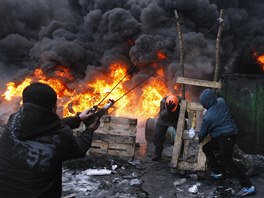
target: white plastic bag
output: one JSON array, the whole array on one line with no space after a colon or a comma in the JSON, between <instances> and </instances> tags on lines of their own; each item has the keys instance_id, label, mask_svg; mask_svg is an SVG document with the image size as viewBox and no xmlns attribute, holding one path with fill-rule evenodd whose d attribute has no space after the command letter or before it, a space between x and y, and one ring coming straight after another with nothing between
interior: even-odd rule
<instances>
[{"instance_id":1,"label":"white plastic bag","mask_svg":"<svg viewBox=\"0 0 264 198\"><path fill-rule=\"evenodd\" d=\"M197 185L193 185L193 186L188 188L188 190L189 192L194 194L198 193L198 189Z\"/></svg>"},{"instance_id":2,"label":"white plastic bag","mask_svg":"<svg viewBox=\"0 0 264 198\"><path fill-rule=\"evenodd\" d=\"M195 131L193 127L188 131L189 138L190 136L191 140L194 136L195 138Z\"/></svg>"}]
</instances>

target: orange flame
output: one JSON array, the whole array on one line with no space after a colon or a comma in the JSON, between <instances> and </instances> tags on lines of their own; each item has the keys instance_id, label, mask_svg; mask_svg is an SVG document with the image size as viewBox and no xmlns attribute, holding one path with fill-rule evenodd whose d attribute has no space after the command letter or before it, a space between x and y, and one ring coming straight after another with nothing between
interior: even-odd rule
<instances>
[{"instance_id":1,"label":"orange flame","mask_svg":"<svg viewBox=\"0 0 264 198\"><path fill-rule=\"evenodd\" d=\"M255 57L256 61L260 66L260 68L263 72L264 70L264 54L262 55L258 55L257 51L256 53L255 51L253 55Z\"/></svg>"},{"instance_id":2,"label":"orange flame","mask_svg":"<svg viewBox=\"0 0 264 198\"><path fill-rule=\"evenodd\" d=\"M10 101L14 97L21 97L22 92L25 87L29 85L32 81L32 79L28 78L26 78L21 84L17 85L13 82L9 82L6 84L7 88L7 89L2 96L5 100Z\"/></svg>"},{"instance_id":3,"label":"orange flame","mask_svg":"<svg viewBox=\"0 0 264 198\"><path fill-rule=\"evenodd\" d=\"M162 60L166 59L166 54L160 51L158 51L157 54L158 59L161 60Z\"/></svg>"},{"instance_id":4,"label":"orange flame","mask_svg":"<svg viewBox=\"0 0 264 198\"><path fill-rule=\"evenodd\" d=\"M32 82L42 82L48 84L55 90L58 95L58 112L62 116L70 116L82 111L87 108L90 108L97 104L104 99L101 105L102 107L110 99L117 100L121 97L120 101L116 102L112 111L115 116L135 117L139 119L145 119L156 116L159 110L160 100L167 94L169 94L165 81L163 68L158 70L155 77L150 78L132 91L125 95L129 90L127 87L132 77L127 75L127 66L121 62L115 62L110 65L109 70L105 71L102 69L93 72L98 72L95 76L95 80L87 79L76 82L70 72L70 70L62 66L57 67L55 72L52 73L52 77L40 69L36 69L30 77L26 77L21 83L10 82L6 84L6 91L2 94L2 98L7 101L13 102L17 99L21 100L22 90ZM72 80L66 84L65 80ZM111 90L112 92L107 97L107 95ZM120 82L123 77L124 79Z\"/></svg>"},{"instance_id":5,"label":"orange flame","mask_svg":"<svg viewBox=\"0 0 264 198\"><path fill-rule=\"evenodd\" d=\"M261 67L262 71L264 71L264 55L260 55L262 56L257 57L257 60Z\"/></svg>"}]
</instances>

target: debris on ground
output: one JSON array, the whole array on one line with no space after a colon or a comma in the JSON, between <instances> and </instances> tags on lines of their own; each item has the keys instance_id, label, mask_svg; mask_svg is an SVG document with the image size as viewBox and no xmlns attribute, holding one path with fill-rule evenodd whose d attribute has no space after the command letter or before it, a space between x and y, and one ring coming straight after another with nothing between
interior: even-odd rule
<instances>
[{"instance_id":1,"label":"debris on ground","mask_svg":"<svg viewBox=\"0 0 264 198\"><path fill-rule=\"evenodd\" d=\"M215 198L221 197L224 198L233 197L235 193L241 189L238 182L233 177L226 177L221 180L212 180L207 173L186 172L182 173L181 172L173 174L170 169L170 158L164 158L159 162L153 162L151 159L151 151L142 152L143 143L136 152L133 160L125 160L108 156L94 156L90 155L83 159L69 161L64 163L63 180L63 197L72 195L76 198L90 197L105 198L165 198ZM257 193L251 198L262 198L264 194L262 187L264 184L264 157L256 155L245 155L249 161L261 170L255 175L250 177L251 181L257 187ZM88 174L92 172L104 173L104 171L111 174Z\"/></svg>"}]
</instances>

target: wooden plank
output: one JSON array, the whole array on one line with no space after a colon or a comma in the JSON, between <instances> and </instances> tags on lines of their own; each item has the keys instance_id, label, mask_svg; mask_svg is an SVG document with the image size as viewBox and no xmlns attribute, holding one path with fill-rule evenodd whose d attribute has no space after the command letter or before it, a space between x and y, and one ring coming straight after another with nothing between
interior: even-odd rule
<instances>
[{"instance_id":1,"label":"wooden plank","mask_svg":"<svg viewBox=\"0 0 264 198\"><path fill-rule=\"evenodd\" d=\"M203 171L206 170L206 157L203 151L202 150L203 145L207 143L210 139L210 136L207 136L199 145L199 150L197 160L198 158L197 162L196 169L199 170Z\"/></svg>"},{"instance_id":2,"label":"wooden plank","mask_svg":"<svg viewBox=\"0 0 264 198\"><path fill-rule=\"evenodd\" d=\"M220 89L222 85L220 82L211 81L196 79L181 77L177 77L176 82L177 83L191 85L200 86L204 87L215 88Z\"/></svg>"},{"instance_id":3,"label":"wooden plank","mask_svg":"<svg viewBox=\"0 0 264 198\"><path fill-rule=\"evenodd\" d=\"M101 119L101 123L99 127L95 132L96 133L100 133L116 135L129 136L136 136L137 128L137 119L134 119L122 117L113 117L106 115L104 115Z\"/></svg>"},{"instance_id":4,"label":"wooden plank","mask_svg":"<svg viewBox=\"0 0 264 198\"><path fill-rule=\"evenodd\" d=\"M181 105L179 117L177 126L176 135L175 137L173 150L171 162L171 168L176 168L177 166L180 153L182 144L182 136L184 128L185 120L186 105L186 101L184 100L182 100Z\"/></svg>"},{"instance_id":5,"label":"wooden plank","mask_svg":"<svg viewBox=\"0 0 264 198\"><path fill-rule=\"evenodd\" d=\"M136 136L137 129L136 127L132 127L127 129L123 129L123 130L119 128L115 127L117 128L111 128L107 130L107 129L99 127L94 133L94 134L99 133L99 134L112 135L126 136L130 136L132 137Z\"/></svg>"},{"instance_id":6,"label":"wooden plank","mask_svg":"<svg viewBox=\"0 0 264 198\"><path fill-rule=\"evenodd\" d=\"M135 149L135 144L126 144L122 143L108 142L97 140L95 141L93 141L92 144L91 148L89 150L90 153L97 154L104 154L112 156L124 157L128 158L132 158L134 157Z\"/></svg>"},{"instance_id":7,"label":"wooden plank","mask_svg":"<svg viewBox=\"0 0 264 198\"><path fill-rule=\"evenodd\" d=\"M126 156L130 157L134 156L135 146L134 144L122 144L114 143L116 144L110 143L109 146L108 153L111 155L122 156Z\"/></svg>"},{"instance_id":8,"label":"wooden plank","mask_svg":"<svg viewBox=\"0 0 264 198\"><path fill-rule=\"evenodd\" d=\"M100 133L94 133L93 140L99 140L104 141L117 143L130 144L134 144L135 142L136 136L129 136L113 135L108 135Z\"/></svg>"},{"instance_id":9,"label":"wooden plank","mask_svg":"<svg viewBox=\"0 0 264 198\"><path fill-rule=\"evenodd\" d=\"M108 142L104 142L99 140L95 140L92 142L91 149L90 147L89 152L94 153L96 153L107 154L108 150L108 146L109 146Z\"/></svg>"},{"instance_id":10,"label":"wooden plank","mask_svg":"<svg viewBox=\"0 0 264 198\"><path fill-rule=\"evenodd\" d=\"M111 127L109 130L109 134L112 135L128 136L136 136L136 134L137 128L135 127L134 126L126 129L126 128L123 129L119 126L114 126L116 127Z\"/></svg>"},{"instance_id":11,"label":"wooden plank","mask_svg":"<svg viewBox=\"0 0 264 198\"><path fill-rule=\"evenodd\" d=\"M103 117L102 115L101 121L107 123L107 122L116 123L124 125L137 125L137 119L132 118L120 117L108 116L110 115L104 115Z\"/></svg>"},{"instance_id":12,"label":"wooden plank","mask_svg":"<svg viewBox=\"0 0 264 198\"><path fill-rule=\"evenodd\" d=\"M199 111L203 111L204 110L203 106L199 103L195 102L188 102L187 107L188 110Z\"/></svg>"}]
</instances>

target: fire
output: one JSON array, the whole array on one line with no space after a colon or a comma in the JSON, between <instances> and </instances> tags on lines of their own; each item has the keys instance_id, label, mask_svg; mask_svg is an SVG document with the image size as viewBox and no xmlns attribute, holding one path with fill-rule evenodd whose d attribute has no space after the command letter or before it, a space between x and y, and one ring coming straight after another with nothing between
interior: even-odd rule
<instances>
[{"instance_id":1,"label":"fire","mask_svg":"<svg viewBox=\"0 0 264 198\"><path fill-rule=\"evenodd\" d=\"M21 99L21 96L24 88L28 86L32 82L40 82L45 83L49 85L55 90L58 95L59 100L60 99L65 96L70 96L71 92L63 82L57 78L62 74L59 72L55 72L55 77L53 78L49 77L40 69L36 69L30 77L26 77L22 82L17 84L13 82L9 82L6 84L7 88L5 92L1 95L5 100L10 101L15 98L17 98ZM57 67L62 69L62 66ZM67 71L65 67L65 72Z\"/></svg>"},{"instance_id":2,"label":"fire","mask_svg":"<svg viewBox=\"0 0 264 198\"><path fill-rule=\"evenodd\" d=\"M166 54L160 51L158 51L157 54L158 59L161 60L162 60L166 59Z\"/></svg>"},{"instance_id":3,"label":"fire","mask_svg":"<svg viewBox=\"0 0 264 198\"><path fill-rule=\"evenodd\" d=\"M262 56L258 56L257 59L257 60L261 67L262 71L264 71L264 55L260 55Z\"/></svg>"},{"instance_id":4,"label":"fire","mask_svg":"<svg viewBox=\"0 0 264 198\"><path fill-rule=\"evenodd\" d=\"M57 69L57 71L55 71L55 75L59 77L59 76L63 78L66 78L70 80L72 80L75 78L70 74L70 70L67 68L62 66L58 66Z\"/></svg>"},{"instance_id":5,"label":"fire","mask_svg":"<svg viewBox=\"0 0 264 198\"><path fill-rule=\"evenodd\" d=\"M255 57L256 61L260 66L260 68L263 72L264 70L264 54L262 55L258 55L257 51L256 53L255 51L253 56Z\"/></svg>"},{"instance_id":6,"label":"fire","mask_svg":"<svg viewBox=\"0 0 264 198\"><path fill-rule=\"evenodd\" d=\"M13 82L8 82L6 86L7 86L7 90L5 92L2 96L5 100L10 101L14 97L20 97L24 88L29 85L33 81L29 78L26 78L21 84L17 85Z\"/></svg>"},{"instance_id":7,"label":"fire","mask_svg":"<svg viewBox=\"0 0 264 198\"><path fill-rule=\"evenodd\" d=\"M141 119L145 119L156 116L159 110L160 101L162 97L169 93L164 79L164 70L160 69L157 71L155 76L150 76L148 80L136 87L131 92L127 93L131 87L127 88L132 77L127 74L127 66L121 62L115 62L110 65L109 69L99 69L95 71L94 79L76 81L68 68L61 66L57 67L55 72L52 72L52 76L45 73L42 69L36 69L31 76L27 77L20 83L10 82L6 84L6 90L2 95L2 99L10 102L21 101L22 90L32 82L42 82L51 86L56 92L58 96L58 113L62 116L71 116L75 114L100 103L99 108L105 105L110 100L108 99L118 100L114 105L112 112L115 116L134 117Z\"/></svg>"}]
</instances>

